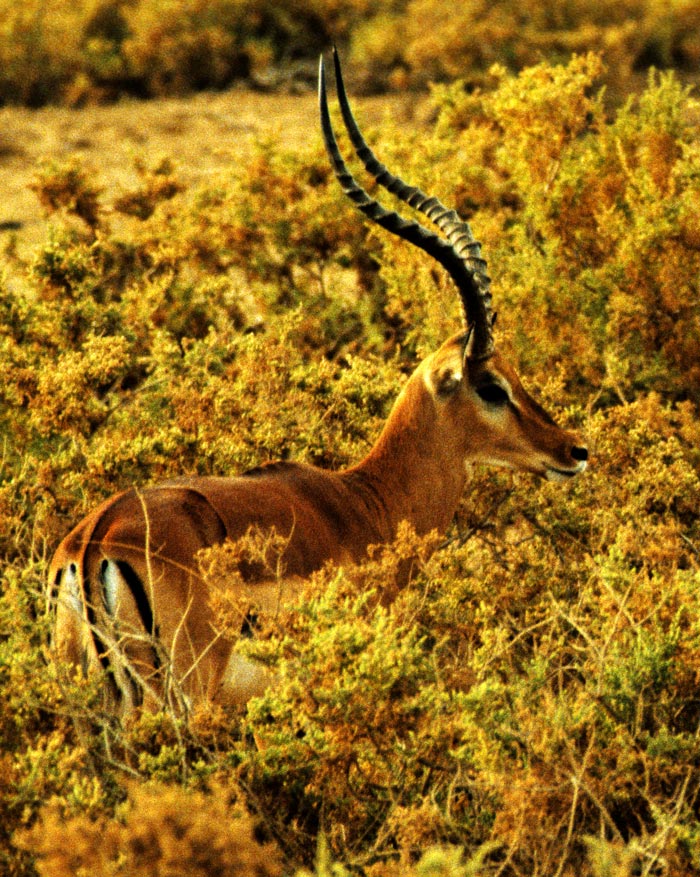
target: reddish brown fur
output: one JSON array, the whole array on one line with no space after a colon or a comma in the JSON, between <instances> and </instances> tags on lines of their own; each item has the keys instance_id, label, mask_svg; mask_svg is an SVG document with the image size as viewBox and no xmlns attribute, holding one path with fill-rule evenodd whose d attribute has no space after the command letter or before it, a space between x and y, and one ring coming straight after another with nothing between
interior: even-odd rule
<instances>
[{"instance_id":1,"label":"reddish brown fur","mask_svg":"<svg viewBox=\"0 0 700 877\"><path fill-rule=\"evenodd\" d=\"M144 686L156 700L164 695L164 668L172 669L187 704L204 696L243 702L267 684L267 676L231 659L233 643L217 634L206 585L197 571L196 552L226 539L238 539L253 527L285 536L284 582L251 582L243 599L268 612L297 595L300 581L329 560L341 564L361 561L370 545L391 542L401 521L409 521L419 535L447 529L464 488L468 462L487 462L560 478L575 474L585 468L585 451L528 396L512 368L497 353L486 362L473 362L465 354L468 336L460 332L418 366L399 397L376 444L364 460L346 471L330 472L300 463L276 464L236 478L182 478L140 491L131 489L114 497L88 516L62 541L51 563L50 581L57 595L56 648L59 656L89 671L102 665L110 670L119 710L140 702ZM509 391L510 403L498 406L482 401L477 391L483 382L496 379ZM107 569L115 583L111 610L106 609Z\"/></svg>"}]
</instances>

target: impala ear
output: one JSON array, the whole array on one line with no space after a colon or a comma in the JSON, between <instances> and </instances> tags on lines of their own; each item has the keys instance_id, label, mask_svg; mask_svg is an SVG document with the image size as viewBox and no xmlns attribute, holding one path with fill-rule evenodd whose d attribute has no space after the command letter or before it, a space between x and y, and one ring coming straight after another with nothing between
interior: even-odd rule
<instances>
[{"instance_id":1,"label":"impala ear","mask_svg":"<svg viewBox=\"0 0 700 877\"><path fill-rule=\"evenodd\" d=\"M464 345L464 352L463 359L466 368L466 361L473 357L475 343L474 322L467 329ZM492 318L491 327L495 326L497 314L493 313Z\"/></svg>"},{"instance_id":2,"label":"impala ear","mask_svg":"<svg viewBox=\"0 0 700 877\"><path fill-rule=\"evenodd\" d=\"M474 341L474 324L472 323L467 330L464 342L463 362L465 369L468 360L470 359L473 353Z\"/></svg>"},{"instance_id":3,"label":"impala ear","mask_svg":"<svg viewBox=\"0 0 700 877\"><path fill-rule=\"evenodd\" d=\"M429 378L430 387L435 396L439 398L444 399L452 395L462 382L463 372L461 368L454 365L441 365L430 373Z\"/></svg>"}]
</instances>

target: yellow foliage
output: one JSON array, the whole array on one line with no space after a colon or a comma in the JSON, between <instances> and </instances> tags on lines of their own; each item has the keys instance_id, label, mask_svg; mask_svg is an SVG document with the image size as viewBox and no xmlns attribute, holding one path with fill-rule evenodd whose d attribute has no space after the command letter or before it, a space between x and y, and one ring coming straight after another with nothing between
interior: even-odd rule
<instances>
[{"instance_id":1,"label":"yellow foliage","mask_svg":"<svg viewBox=\"0 0 700 877\"><path fill-rule=\"evenodd\" d=\"M271 844L262 844L255 840L252 819L239 814L229 802L229 795L219 786L210 795L187 791L174 787L132 787L127 805L121 808L122 821L93 820L81 815L66 819L57 805L45 809L40 823L22 835L21 843L38 857L38 870L41 877L109 877L124 875L131 877L151 877L155 874L166 874L175 877L276 877L282 873L280 856Z\"/></svg>"},{"instance_id":2,"label":"yellow foliage","mask_svg":"<svg viewBox=\"0 0 700 877\"><path fill-rule=\"evenodd\" d=\"M358 80L369 90L391 86L400 88L460 77L479 83L488 79L487 71L496 63L515 71L543 60L562 61L593 51L604 53L611 88L620 99L639 71L653 66L694 72L700 53L696 0L668 3L657 0L613 0L604 4L573 0L543 0L526 6L513 0L465 0L457 5L435 0L183 0L53 0L50 11L43 0L26 0L20 5L9 0L0 0L0 101L35 105L51 102L79 103L112 100L125 93L143 97L225 87L240 79L266 86L308 88L317 54L333 43L349 48Z\"/></svg>"},{"instance_id":3,"label":"yellow foliage","mask_svg":"<svg viewBox=\"0 0 700 877\"><path fill-rule=\"evenodd\" d=\"M483 242L494 284L498 339L538 399L586 436L592 459L586 475L564 487L475 467L454 523L439 548L406 532L355 570L328 568L315 576L299 605L238 648L274 669L280 684L241 713L205 706L187 724L170 716L138 715L123 726L104 716L93 684L59 674L46 656L50 625L42 583L48 554L82 512L116 489L189 472L226 474L286 456L341 467L366 453L415 359L456 328L458 302L442 276L404 245L366 227L341 200L319 148L293 156L266 142L242 165L198 191L186 190L174 161L143 160L136 189L112 193L80 165L48 165L36 185L56 224L29 267L8 256L0 293L0 805L0 868L18 877L40 874L279 873L303 866L327 877L346 867L372 875L572 874L700 873L698 682L700 678L700 367L698 107L673 75L650 76L646 89L615 112L600 97L601 61L585 53L562 67L540 63L517 76L495 68L482 92L457 83L432 91L436 128L399 139L392 129L373 135L378 152L467 215ZM204 572L225 583L246 563L280 574L276 540L255 535L202 556ZM580 13L596 29L603 14L573 4L542 6L555 30ZM219 608L233 630L242 624L223 592ZM339 20L366 9L360 1L331 7ZM611 7L622 40L626 6ZM443 12L423 0L428 15L447 28ZM508 4L495 4L490 27L503 18ZM20 297L13 282L18 273L32 294ZM409 578L412 582L397 595L389 583ZM691 3L673 9L692 19Z\"/></svg>"}]
</instances>

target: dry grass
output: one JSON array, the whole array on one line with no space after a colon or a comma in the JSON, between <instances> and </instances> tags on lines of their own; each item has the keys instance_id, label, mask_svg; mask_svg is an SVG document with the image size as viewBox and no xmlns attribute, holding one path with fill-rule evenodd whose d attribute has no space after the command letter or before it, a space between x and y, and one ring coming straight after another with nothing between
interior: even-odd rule
<instances>
[{"instance_id":1,"label":"dry grass","mask_svg":"<svg viewBox=\"0 0 700 877\"><path fill-rule=\"evenodd\" d=\"M189 97L144 102L128 100L114 105L77 109L49 107L38 110L4 107L0 112L0 248L15 240L19 256L29 256L33 247L46 239L47 223L35 194L28 187L42 162L78 156L100 176L97 182L115 197L138 183L134 162L139 159L150 165L166 154L177 162L179 179L194 187L246 158L255 142L267 136L288 147L301 146L319 137L315 94L279 95L236 89L222 93L204 93ZM360 101L365 122L374 125L390 114L404 119L413 113L413 104L406 98L397 95Z\"/></svg>"},{"instance_id":2,"label":"dry grass","mask_svg":"<svg viewBox=\"0 0 700 877\"><path fill-rule=\"evenodd\" d=\"M97 687L61 675L45 659L50 622L42 593L47 556L83 512L126 484L144 485L176 474L237 472L268 459L299 459L337 468L362 457L397 391L401 373L456 326L457 299L419 252L368 227L344 201L322 155L313 96L286 98L239 93L91 111L3 114L0 161L20 191L41 170L38 193L57 205L51 237L30 194L31 211L4 197L22 248L35 249L32 271L10 258L0 293L0 873L37 877L11 836L41 818L31 849L51 855L101 831L114 850L99 871L90 845L57 873L136 874L145 830L176 840L182 873L196 849L233 855L232 845L220 843L223 805L254 813L291 864L312 866L323 830L331 856L372 877L499 875L506 877L700 876L700 417L700 246L700 126L697 101L670 76L654 76L632 104L611 114L596 96L598 63L588 55L561 69L542 64L515 77L503 73L489 93L445 85L433 93L434 125L411 130L412 108L400 105L377 138L377 151L388 163L468 216L488 252L499 311L499 344L557 419L583 431L592 453L590 471L567 488L476 468L448 539L389 608L376 606L366 592L382 593L391 565L417 553L409 540L363 566L358 578L329 569L301 610L245 646L248 655L279 671L279 686L241 717L205 708L187 727L172 716L143 713L119 727L103 716ZM482 864L458 864L459 850L426 854L435 865L411 866L432 844L454 844ZM116 201L137 182L145 214L120 215ZM179 166L132 179L135 158L153 169L165 151ZM364 102L357 115L370 128L394 105ZM355 277L354 294L338 296L335 278L342 271ZM265 332L249 332L251 303L264 315ZM228 797L201 803L215 776ZM151 782L173 792L151 807ZM338 874L319 853L317 877ZM247 151L257 137L269 136L270 148Z\"/></svg>"}]
</instances>

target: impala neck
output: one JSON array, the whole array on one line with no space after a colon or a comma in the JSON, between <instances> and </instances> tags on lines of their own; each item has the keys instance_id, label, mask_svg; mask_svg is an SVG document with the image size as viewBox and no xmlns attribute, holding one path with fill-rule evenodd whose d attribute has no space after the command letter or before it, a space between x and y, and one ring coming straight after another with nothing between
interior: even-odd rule
<instances>
[{"instance_id":1,"label":"impala neck","mask_svg":"<svg viewBox=\"0 0 700 877\"><path fill-rule=\"evenodd\" d=\"M368 506L376 508L378 527L390 538L394 536L401 521L409 521L420 536L435 530L441 533L445 531L455 512L466 481L465 455L466 451L464 435L459 434L429 392L420 369L411 377L395 404L378 440L366 458L343 474L354 489L364 493Z\"/></svg>"}]
</instances>

